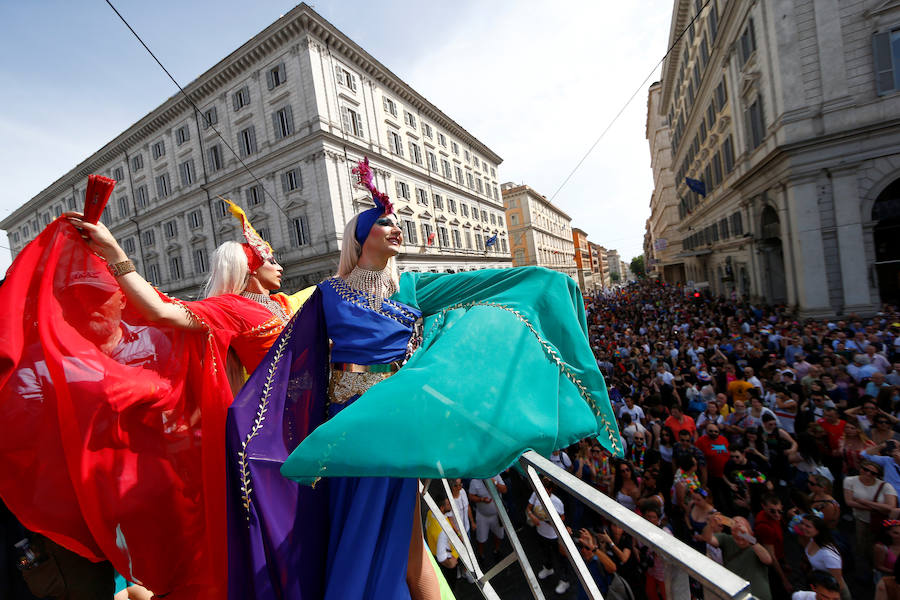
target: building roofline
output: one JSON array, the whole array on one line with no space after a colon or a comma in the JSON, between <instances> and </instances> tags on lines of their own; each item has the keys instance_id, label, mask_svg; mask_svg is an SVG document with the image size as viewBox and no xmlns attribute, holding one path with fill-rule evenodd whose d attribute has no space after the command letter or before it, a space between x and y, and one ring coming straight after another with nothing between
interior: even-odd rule
<instances>
[{"instance_id":1,"label":"building roofline","mask_svg":"<svg viewBox=\"0 0 900 600\"><path fill-rule=\"evenodd\" d=\"M672 93L677 73L677 69L681 56L681 49L684 38L683 35L673 47L673 43L680 32L684 30L688 21L690 0L675 0L672 13L668 43L671 49L664 61L660 76L663 86L660 110L667 106Z\"/></svg>"},{"instance_id":2,"label":"building roofline","mask_svg":"<svg viewBox=\"0 0 900 600\"><path fill-rule=\"evenodd\" d=\"M530 193L543 203L547 205L570 221L571 221L571 216L557 206L546 199L547 198L525 184L504 189L501 187L501 197L510 194L519 193L523 192Z\"/></svg>"},{"instance_id":3,"label":"building roofline","mask_svg":"<svg viewBox=\"0 0 900 600\"><path fill-rule=\"evenodd\" d=\"M380 83L498 165L502 163L503 159L407 84L305 3L301 3L275 21L182 88L200 106L201 102L242 74L245 68L270 54L292 36L308 33L318 37L328 46L346 54L363 73ZM182 115L191 106L185 96L179 92L173 95L45 188L0 222L0 229L6 229L22 218L23 214L41 205L48 196L67 195L73 180L84 179L134 145L149 137Z\"/></svg>"}]
</instances>

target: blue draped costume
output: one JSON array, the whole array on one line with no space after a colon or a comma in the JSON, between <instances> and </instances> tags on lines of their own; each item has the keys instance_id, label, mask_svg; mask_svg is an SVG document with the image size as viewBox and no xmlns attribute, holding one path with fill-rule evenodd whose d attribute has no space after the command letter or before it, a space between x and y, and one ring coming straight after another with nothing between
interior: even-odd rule
<instances>
[{"instance_id":1,"label":"blue draped costume","mask_svg":"<svg viewBox=\"0 0 900 600\"><path fill-rule=\"evenodd\" d=\"M405 578L416 491L415 478L462 477L488 478L510 466L524 450L533 449L544 455L592 435L615 454L622 455L622 446L603 380L590 349L581 294L569 276L539 268L476 271L454 275L403 274L398 292L373 311L366 296L334 278L325 281L289 325L238 396L229 413L229 567L231 599L409 598ZM423 345L396 374L330 372L329 362L381 365L404 359L415 321L421 315L425 317ZM276 477L278 466L288 479ZM333 341L329 360L327 338Z\"/></svg>"}]
</instances>

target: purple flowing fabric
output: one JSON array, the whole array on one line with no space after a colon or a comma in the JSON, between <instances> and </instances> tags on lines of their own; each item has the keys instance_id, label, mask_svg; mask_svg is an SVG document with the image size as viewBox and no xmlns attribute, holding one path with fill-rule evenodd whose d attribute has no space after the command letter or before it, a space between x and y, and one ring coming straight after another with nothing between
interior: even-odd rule
<instances>
[{"instance_id":1,"label":"purple flowing fabric","mask_svg":"<svg viewBox=\"0 0 900 600\"><path fill-rule=\"evenodd\" d=\"M327 396L329 350L320 290L316 290L289 324L237 396L228 413L227 433L228 493L228 595L231 600L312 600L323 597L328 541L328 504L327 481L322 481L314 487L302 486L282 476L279 469L291 452L313 429L325 420L325 400Z\"/></svg>"}]
</instances>

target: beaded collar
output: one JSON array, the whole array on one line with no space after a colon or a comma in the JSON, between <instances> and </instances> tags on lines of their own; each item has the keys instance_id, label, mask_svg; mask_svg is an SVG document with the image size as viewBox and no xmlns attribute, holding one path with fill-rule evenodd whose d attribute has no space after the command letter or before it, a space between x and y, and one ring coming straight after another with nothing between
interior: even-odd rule
<instances>
[{"instance_id":1,"label":"beaded collar","mask_svg":"<svg viewBox=\"0 0 900 600\"><path fill-rule=\"evenodd\" d=\"M290 320L290 317L279 302L275 301L270 295L245 291L240 294L243 297L256 302L260 304L285 324Z\"/></svg>"}]
</instances>

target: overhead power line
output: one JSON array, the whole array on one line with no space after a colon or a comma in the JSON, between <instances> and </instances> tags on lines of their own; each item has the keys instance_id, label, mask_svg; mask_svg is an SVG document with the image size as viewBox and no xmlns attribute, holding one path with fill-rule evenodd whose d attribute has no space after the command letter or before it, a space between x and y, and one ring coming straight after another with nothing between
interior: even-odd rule
<instances>
[{"instance_id":1,"label":"overhead power line","mask_svg":"<svg viewBox=\"0 0 900 600\"><path fill-rule=\"evenodd\" d=\"M606 134L612 127L634 99L643 89L644 86L671 52L707 6L711 0L707 0L684 29L679 34L663 56L654 66L653 68L601 133L583 156L552 195L549 201L552 202L590 155Z\"/></svg>"},{"instance_id":2,"label":"overhead power line","mask_svg":"<svg viewBox=\"0 0 900 600\"><path fill-rule=\"evenodd\" d=\"M218 130L205 116L193 100L173 76L119 11L115 7L110 0L105 0L109 6L169 78L174 83L181 93L194 109L207 127L212 129L228 149L240 163L245 170L250 174L263 191L265 195L269 197L274 205L286 216L288 215L267 189L263 183L253 172L240 156Z\"/></svg>"}]
</instances>

